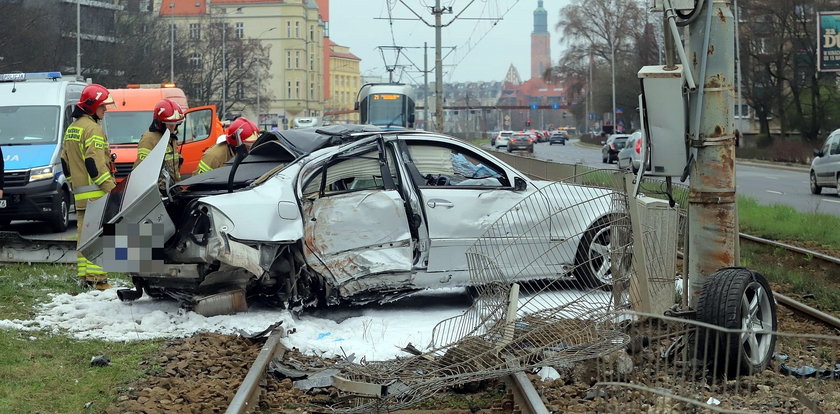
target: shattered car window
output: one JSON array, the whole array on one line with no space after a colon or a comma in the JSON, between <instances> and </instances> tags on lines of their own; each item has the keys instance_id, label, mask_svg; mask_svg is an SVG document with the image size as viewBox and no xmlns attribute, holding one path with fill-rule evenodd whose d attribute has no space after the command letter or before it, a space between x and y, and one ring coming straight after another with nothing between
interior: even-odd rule
<instances>
[{"instance_id":1,"label":"shattered car window","mask_svg":"<svg viewBox=\"0 0 840 414\"><path fill-rule=\"evenodd\" d=\"M408 143L410 157L420 174L427 179L427 184L438 186L480 186L499 187L506 186L506 180L500 168L486 162L479 161L476 156L465 151L449 147L424 144Z\"/></svg>"},{"instance_id":2,"label":"shattered car window","mask_svg":"<svg viewBox=\"0 0 840 414\"><path fill-rule=\"evenodd\" d=\"M382 178L379 162L379 151L375 150L358 155L349 156L331 164L327 168L326 179L324 187L324 195L354 191L373 189L385 189L385 183ZM310 177L302 192L306 198L317 198L323 178L323 171L320 169ZM388 153L388 165L395 183L398 182L394 165L393 157Z\"/></svg>"}]
</instances>

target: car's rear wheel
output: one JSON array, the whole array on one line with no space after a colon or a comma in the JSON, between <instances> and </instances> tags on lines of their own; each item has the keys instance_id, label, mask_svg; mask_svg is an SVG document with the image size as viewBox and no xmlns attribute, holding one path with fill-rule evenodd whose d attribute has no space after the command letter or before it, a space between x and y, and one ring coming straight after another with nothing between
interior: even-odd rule
<instances>
[{"instance_id":1,"label":"car's rear wheel","mask_svg":"<svg viewBox=\"0 0 840 414\"><path fill-rule=\"evenodd\" d=\"M69 225L69 195L66 190L62 190L59 202L54 207L54 212L52 217L48 221L48 223L54 232L62 232L66 231Z\"/></svg>"},{"instance_id":2,"label":"car's rear wheel","mask_svg":"<svg viewBox=\"0 0 840 414\"><path fill-rule=\"evenodd\" d=\"M608 161L608 160L607 156L602 153L602 163L607 163Z\"/></svg>"},{"instance_id":3,"label":"car's rear wheel","mask_svg":"<svg viewBox=\"0 0 840 414\"><path fill-rule=\"evenodd\" d=\"M579 283L585 287L593 288L597 287L609 289L612 283L611 258L610 254L611 242L611 230L609 218L605 217L595 222L583 235L576 253L574 274Z\"/></svg>"},{"instance_id":4,"label":"car's rear wheel","mask_svg":"<svg viewBox=\"0 0 840 414\"><path fill-rule=\"evenodd\" d=\"M836 188L838 196L840 196L840 175L838 175L836 179Z\"/></svg>"},{"instance_id":5,"label":"car's rear wheel","mask_svg":"<svg viewBox=\"0 0 840 414\"><path fill-rule=\"evenodd\" d=\"M816 181L816 177L814 171L810 171L810 189L811 193L817 195L821 193L822 187L818 185Z\"/></svg>"}]
</instances>

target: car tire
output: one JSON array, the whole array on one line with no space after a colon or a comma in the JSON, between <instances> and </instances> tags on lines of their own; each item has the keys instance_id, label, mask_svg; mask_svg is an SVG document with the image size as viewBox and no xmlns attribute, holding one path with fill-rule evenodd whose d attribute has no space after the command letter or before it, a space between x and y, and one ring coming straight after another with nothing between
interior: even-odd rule
<instances>
[{"instance_id":1,"label":"car tire","mask_svg":"<svg viewBox=\"0 0 840 414\"><path fill-rule=\"evenodd\" d=\"M590 226L581 238L575 257L574 276L583 288L600 288L606 290L612 289L612 282L611 259L609 255L611 230L610 225L610 217L603 217Z\"/></svg>"},{"instance_id":2,"label":"car tire","mask_svg":"<svg viewBox=\"0 0 840 414\"><path fill-rule=\"evenodd\" d=\"M4 227L9 225L11 221L10 219L0 219L0 227Z\"/></svg>"},{"instance_id":3,"label":"car tire","mask_svg":"<svg viewBox=\"0 0 840 414\"><path fill-rule=\"evenodd\" d=\"M816 180L815 172L811 170L810 175L810 190L812 194L817 195L821 194L822 188L821 186L817 185Z\"/></svg>"},{"instance_id":4,"label":"car tire","mask_svg":"<svg viewBox=\"0 0 840 414\"><path fill-rule=\"evenodd\" d=\"M836 179L836 185L837 195L840 196L840 175L838 175Z\"/></svg>"},{"instance_id":5,"label":"car tire","mask_svg":"<svg viewBox=\"0 0 840 414\"><path fill-rule=\"evenodd\" d=\"M54 212L52 217L47 220L49 225L53 231L57 233L66 231L69 226L69 218L70 202L69 193L63 189L61 191L61 196L59 202L55 207L56 212Z\"/></svg>"},{"instance_id":6,"label":"car tire","mask_svg":"<svg viewBox=\"0 0 840 414\"><path fill-rule=\"evenodd\" d=\"M740 332L726 333L711 329L698 329L696 340L698 356L709 364L709 369L718 375L732 378L742 374L752 374L760 372L768 367L774 351L776 338L773 334L759 333L759 331L775 331L777 326L776 305L770 288L765 278L757 272L741 267L723 268L712 274L705 282L697 305L697 320L724 328L737 330Z\"/></svg>"},{"instance_id":7,"label":"car tire","mask_svg":"<svg viewBox=\"0 0 840 414\"><path fill-rule=\"evenodd\" d=\"M551 147L552 146L554 145L554 142L551 142L549 143Z\"/></svg>"},{"instance_id":8,"label":"car tire","mask_svg":"<svg viewBox=\"0 0 840 414\"><path fill-rule=\"evenodd\" d=\"M533 146L529 148L528 152L530 153L534 153L534 149ZM838 184L838 188L840 188L840 181Z\"/></svg>"},{"instance_id":9,"label":"car tire","mask_svg":"<svg viewBox=\"0 0 840 414\"><path fill-rule=\"evenodd\" d=\"M607 157L603 155L603 152L602 155L602 163L607 163L608 159Z\"/></svg>"}]
</instances>

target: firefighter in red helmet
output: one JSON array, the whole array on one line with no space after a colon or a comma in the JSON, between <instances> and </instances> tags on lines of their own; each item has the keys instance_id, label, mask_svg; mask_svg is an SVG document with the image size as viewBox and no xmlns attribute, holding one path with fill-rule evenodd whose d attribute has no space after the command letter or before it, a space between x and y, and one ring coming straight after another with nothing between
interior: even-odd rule
<instances>
[{"instance_id":1,"label":"firefighter in red helmet","mask_svg":"<svg viewBox=\"0 0 840 414\"><path fill-rule=\"evenodd\" d=\"M194 174L200 174L218 168L235 155L234 149L239 146L245 144L252 143L257 139L259 132L257 125L243 117L239 117L233 121L227 128L224 136L224 140L209 148L205 152Z\"/></svg>"},{"instance_id":2,"label":"firefighter in red helmet","mask_svg":"<svg viewBox=\"0 0 840 414\"><path fill-rule=\"evenodd\" d=\"M163 175L164 171L168 174L173 183L181 181L180 170L182 159L177 147L178 138L176 134L178 125L182 123L185 117L184 112L179 104L169 99L164 99L155 105L152 122L147 131L142 135L138 145L138 154L132 169L134 169L145 159L162 138L165 131L169 130L170 134L169 141L166 151L163 168L159 182L159 187L166 194L166 181Z\"/></svg>"},{"instance_id":3,"label":"firefighter in red helmet","mask_svg":"<svg viewBox=\"0 0 840 414\"><path fill-rule=\"evenodd\" d=\"M67 128L63 140L61 159L64 174L73 191L75 202L77 221L77 241L81 243L80 237L84 219L84 214L88 201L100 198L116 186L111 171L111 160L109 146L106 135L100 123L109 105L113 105L114 101L107 89L101 85L91 84L84 88L72 114L76 120ZM101 290L110 288L106 275L102 268L87 259L77 250L77 275L83 285Z\"/></svg>"}]
</instances>

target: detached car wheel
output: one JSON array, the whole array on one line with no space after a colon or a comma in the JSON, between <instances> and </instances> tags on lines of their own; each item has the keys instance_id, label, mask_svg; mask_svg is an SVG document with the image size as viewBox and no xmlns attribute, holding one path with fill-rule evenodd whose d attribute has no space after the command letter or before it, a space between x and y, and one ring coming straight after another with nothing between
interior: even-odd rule
<instances>
[{"instance_id":1,"label":"detached car wheel","mask_svg":"<svg viewBox=\"0 0 840 414\"><path fill-rule=\"evenodd\" d=\"M698 352L709 365L711 372L731 378L743 374L753 374L766 369L773 355L776 339L775 335L768 333L777 330L776 305L770 288L765 278L757 272L744 268L724 268L711 275L705 283L698 302L697 313L698 320L728 329L734 329L740 331L735 333L726 333L709 329L699 331L697 347Z\"/></svg>"},{"instance_id":2,"label":"detached car wheel","mask_svg":"<svg viewBox=\"0 0 840 414\"><path fill-rule=\"evenodd\" d=\"M48 220L48 223L54 232L62 232L66 231L69 225L69 195L66 190L61 190L61 197L59 201L55 206L55 210L53 214L53 217Z\"/></svg>"},{"instance_id":3,"label":"detached car wheel","mask_svg":"<svg viewBox=\"0 0 840 414\"><path fill-rule=\"evenodd\" d=\"M575 257L575 263L574 276L583 287L610 289L612 284L611 257L610 252L611 244L611 232L610 221L608 217L604 217L595 222L582 236Z\"/></svg>"},{"instance_id":4,"label":"detached car wheel","mask_svg":"<svg viewBox=\"0 0 840 414\"><path fill-rule=\"evenodd\" d=\"M810 171L810 189L811 193L816 195L821 194L822 188L821 186L817 185L816 181L816 177L814 171Z\"/></svg>"}]
</instances>

